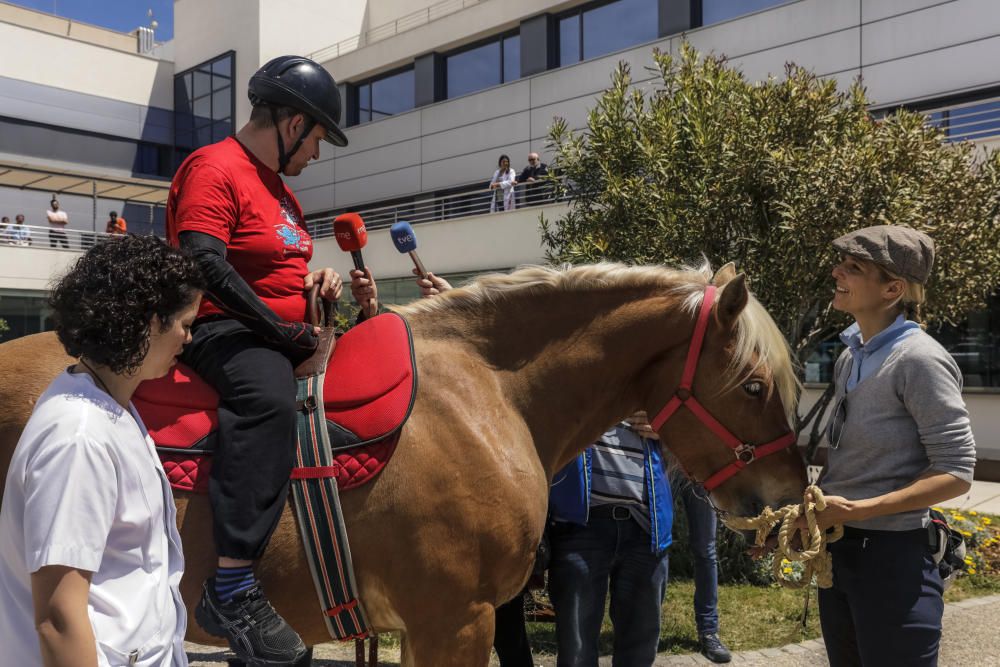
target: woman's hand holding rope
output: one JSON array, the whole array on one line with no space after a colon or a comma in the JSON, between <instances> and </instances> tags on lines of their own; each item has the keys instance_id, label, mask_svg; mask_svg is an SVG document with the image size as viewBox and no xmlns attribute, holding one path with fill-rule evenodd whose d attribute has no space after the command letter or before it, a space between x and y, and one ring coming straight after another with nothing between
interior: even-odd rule
<instances>
[{"instance_id":1,"label":"woman's hand holding rope","mask_svg":"<svg viewBox=\"0 0 1000 667\"><path fill-rule=\"evenodd\" d=\"M727 517L723 519L726 526L734 530L756 530L755 546L762 547L774 527L780 523L777 546L773 564L774 578L784 586L790 588L800 588L809 584L815 574L819 588L829 588L832 584L832 559L825 546L840 539L843 535L843 527L839 525L833 527L833 532L829 534L821 529L817 517L817 512L821 512L828 506L822 490L811 484L805 491L803 505L789 505L774 511L767 507L758 517ZM804 563L804 570L799 581L785 577L782 565L784 560ZM791 545L797 532L804 549L798 550Z\"/></svg>"}]
</instances>

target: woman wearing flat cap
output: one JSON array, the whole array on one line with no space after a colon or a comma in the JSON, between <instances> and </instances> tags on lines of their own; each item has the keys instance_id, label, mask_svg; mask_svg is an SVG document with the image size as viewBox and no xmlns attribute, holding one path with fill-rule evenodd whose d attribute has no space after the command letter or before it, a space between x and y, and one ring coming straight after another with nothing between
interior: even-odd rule
<instances>
[{"instance_id":1,"label":"woman wearing flat cap","mask_svg":"<svg viewBox=\"0 0 1000 667\"><path fill-rule=\"evenodd\" d=\"M954 360L921 326L919 311L934 261L934 242L925 234L905 226L887 225L859 229L832 242L841 259L831 273L836 283L832 307L851 315L856 321L839 335L847 348L835 364L835 408L827 426L828 464L820 480L829 507L818 515L821 527L844 524L845 537L830 545L834 574L833 587L818 592L822 629L831 665L936 665L941 633L943 583L931 553L928 536L928 507L969 491L975 462L975 444L962 394L962 377Z\"/></svg>"}]
</instances>

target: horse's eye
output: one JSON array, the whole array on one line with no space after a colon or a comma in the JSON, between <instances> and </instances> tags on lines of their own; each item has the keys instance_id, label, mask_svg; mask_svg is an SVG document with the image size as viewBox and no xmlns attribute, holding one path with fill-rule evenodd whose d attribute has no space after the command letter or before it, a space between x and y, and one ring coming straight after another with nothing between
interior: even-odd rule
<instances>
[{"instance_id":1,"label":"horse's eye","mask_svg":"<svg viewBox=\"0 0 1000 667\"><path fill-rule=\"evenodd\" d=\"M751 381L743 384L742 386L745 392L752 397L756 397L760 395L763 389L763 384L759 381Z\"/></svg>"}]
</instances>

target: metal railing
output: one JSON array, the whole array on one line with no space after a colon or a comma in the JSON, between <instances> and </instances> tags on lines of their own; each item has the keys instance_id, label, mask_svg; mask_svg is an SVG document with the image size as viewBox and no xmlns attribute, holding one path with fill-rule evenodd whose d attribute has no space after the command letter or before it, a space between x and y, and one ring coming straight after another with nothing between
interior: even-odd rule
<instances>
[{"instance_id":1,"label":"metal railing","mask_svg":"<svg viewBox=\"0 0 1000 667\"><path fill-rule=\"evenodd\" d=\"M11 224L0 230L0 247L18 247L40 249L49 249L76 252L86 251L97 243L114 235L94 231L69 228L61 229L49 227Z\"/></svg>"},{"instance_id":2,"label":"metal railing","mask_svg":"<svg viewBox=\"0 0 1000 667\"><path fill-rule=\"evenodd\" d=\"M479 183L458 192L436 197L422 198L418 195L411 201L388 205L360 206L346 209L360 214L368 231L388 227L400 221L418 223L492 214L501 214L505 212L502 200L502 190L490 190ZM523 183L515 185L513 210L550 204L569 200L570 194L557 192L557 184L549 181L538 181L531 183ZM307 220L307 228L314 239L332 237L335 215Z\"/></svg>"},{"instance_id":3,"label":"metal railing","mask_svg":"<svg viewBox=\"0 0 1000 667\"><path fill-rule=\"evenodd\" d=\"M308 57L320 63L340 56L360 48L426 24L469 7L480 4L489 0L444 0L424 9L403 16L391 22L380 25L329 46L308 54Z\"/></svg>"},{"instance_id":4,"label":"metal railing","mask_svg":"<svg viewBox=\"0 0 1000 667\"><path fill-rule=\"evenodd\" d=\"M1000 137L1000 97L922 110L926 116L928 123L945 131L947 142L968 141L982 141Z\"/></svg>"}]
</instances>

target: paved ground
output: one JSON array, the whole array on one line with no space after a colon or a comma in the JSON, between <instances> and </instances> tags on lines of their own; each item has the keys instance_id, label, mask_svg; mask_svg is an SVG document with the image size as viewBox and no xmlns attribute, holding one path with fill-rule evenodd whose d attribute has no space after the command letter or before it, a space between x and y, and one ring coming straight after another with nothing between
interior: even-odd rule
<instances>
[{"instance_id":1,"label":"paved ground","mask_svg":"<svg viewBox=\"0 0 1000 667\"><path fill-rule=\"evenodd\" d=\"M996 630L1000 625L1000 595L947 604L944 617L944 637L940 660L941 667L994 667L1000 664L1000 635ZM820 667L828 664L821 639L779 648L737 653L731 664L764 667ZM353 646L329 644L317 647L312 667L354 667ZM215 648L188 644L192 667L223 667L227 665L225 652ZM713 664L699 655L672 656L661 654L653 667L672 667ZM389 667L400 664L398 651L383 651L380 655L380 664ZM542 655L535 658L538 667L555 667L554 656ZM601 659L601 667L611 666L611 660L610 657Z\"/></svg>"},{"instance_id":2,"label":"paved ground","mask_svg":"<svg viewBox=\"0 0 1000 667\"><path fill-rule=\"evenodd\" d=\"M973 481L972 488L969 493L942 504L944 507L967 510L975 509L976 511L1000 515L1000 483L979 481Z\"/></svg>"}]
</instances>

